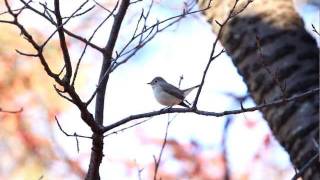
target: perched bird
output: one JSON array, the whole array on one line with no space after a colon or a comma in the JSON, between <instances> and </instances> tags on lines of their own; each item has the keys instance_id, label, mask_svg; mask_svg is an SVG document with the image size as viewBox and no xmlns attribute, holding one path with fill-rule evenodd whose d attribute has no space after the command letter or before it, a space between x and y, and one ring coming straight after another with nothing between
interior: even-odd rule
<instances>
[{"instance_id":1,"label":"perched bird","mask_svg":"<svg viewBox=\"0 0 320 180\"><path fill-rule=\"evenodd\" d=\"M180 89L165 81L163 78L159 77L155 77L149 84L152 86L153 92L156 99L162 105L170 107L176 105L180 105L185 107L190 108L184 101L185 97L194 89L200 86L198 85L184 90L180 90Z\"/></svg>"}]
</instances>

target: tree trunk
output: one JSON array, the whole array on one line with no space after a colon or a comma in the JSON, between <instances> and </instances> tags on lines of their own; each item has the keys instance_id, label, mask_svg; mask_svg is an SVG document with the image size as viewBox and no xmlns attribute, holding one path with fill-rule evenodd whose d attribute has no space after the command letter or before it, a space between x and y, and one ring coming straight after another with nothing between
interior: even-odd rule
<instances>
[{"instance_id":1,"label":"tree trunk","mask_svg":"<svg viewBox=\"0 0 320 180\"><path fill-rule=\"evenodd\" d=\"M295 94L319 87L319 50L315 41L309 33L305 30L303 21L295 11L291 0L255 0L241 13L230 21L224 28L220 41L233 61L248 87L249 92L257 104L267 103L285 96L290 97ZM294 166L301 171L310 159L316 156L319 150L316 142L319 142L319 93L300 100L262 109L263 114L278 141L287 150ZM222 22L226 17L235 0L213 0L211 8L204 13L212 25L213 31L217 32L219 28L215 21ZM319 157L307 169L303 174L303 179L320 179L320 170ZM200 6L207 7L208 0L198 2ZM239 8L247 1L239 1Z\"/></svg>"}]
</instances>

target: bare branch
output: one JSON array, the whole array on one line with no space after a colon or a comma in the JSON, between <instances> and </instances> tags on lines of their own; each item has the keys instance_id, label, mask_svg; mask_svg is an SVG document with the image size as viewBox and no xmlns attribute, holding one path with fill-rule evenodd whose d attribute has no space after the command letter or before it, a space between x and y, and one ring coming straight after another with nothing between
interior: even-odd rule
<instances>
[{"instance_id":1,"label":"bare branch","mask_svg":"<svg viewBox=\"0 0 320 180\"><path fill-rule=\"evenodd\" d=\"M184 78L182 74L179 79L178 87L180 88L182 81Z\"/></svg>"},{"instance_id":2,"label":"bare branch","mask_svg":"<svg viewBox=\"0 0 320 180\"><path fill-rule=\"evenodd\" d=\"M130 4L130 0L122 0L119 6L118 11L114 18L114 21L108 39L107 43L104 48L102 54L103 52L103 60L101 68L98 82L101 82L101 86L98 88L97 93L95 109L95 115L94 119L95 123L99 126L103 126L104 114L104 110L105 96L106 88L108 81L108 75L105 79L104 76L105 72L108 70L111 64L112 56L113 51L117 40L121 25L123 21L125 15ZM103 156L103 135L99 128L99 132L94 132L93 134L92 151L90 157L90 162L88 171L86 177L87 180L93 180L100 179L99 169Z\"/></svg>"},{"instance_id":3,"label":"bare branch","mask_svg":"<svg viewBox=\"0 0 320 180\"><path fill-rule=\"evenodd\" d=\"M33 7L27 3L23 0L21 0L19 1L25 5L25 7L26 7L33 12L37 14L42 17L43 17L48 20L48 21L54 25L56 25L56 24L53 19L51 16L51 18L46 15L45 12L43 13ZM48 8L46 7L48 6L44 6L44 11L45 11L54 12Z\"/></svg>"},{"instance_id":4,"label":"bare branch","mask_svg":"<svg viewBox=\"0 0 320 180\"><path fill-rule=\"evenodd\" d=\"M293 101L300 99L302 99L320 92L320 88L316 88L305 92L294 95L288 98L283 98L267 103L248 108L244 108L236 110L225 111L221 112L214 112L204 111L192 108L191 109L183 108L168 108L157 111L133 115L127 117L119 121L104 127L101 131L106 132L119 126L129 122L133 120L143 118L161 115L163 114L174 113L194 113L199 115L221 117L227 115L238 114L246 112L250 112L273 106L284 104L288 102Z\"/></svg>"},{"instance_id":5,"label":"bare branch","mask_svg":"<svg viewBox=\"0 0 320 180\"><path fill-rule=\"evenodd\" d=\"M65 99L70 102L75 104L75 103L72 99L68 97L63 94L63 91L62 91L55 86L57 85L53 85L54 88L59 96ZM63 67L62 69L64 69Z\"/></svg>"},{"instance_id":6,"label":"bare branch","mask_svg":"<svg viewBox=\"0 0 320 180\"><path fill-rule=\"evenodd\" d=\"M238 11L236 13L233 9L232 11L234 11L230 13L230 17L232 18L236 16L245 10L249 5L249 4L253 2L255 0L248 0L246 4ZM235 9L236 6L236 2L234 7ZM239 0L235 0L237 1Z\"/></svg>"},{"instance_id":7,"label":"bare branch","mask_svg":"<svg viewBox=\"0 0 320 180\"><path fill-rule=\"evenodd\" d=\"M70 82L70 81L72 74L72 68L71 61L68 48L67 49L67 45L63 29L62 19L60 11L60 7L59 0L55 0L54 2L56 21L57 19L57 29L59 37L60 46L63 54L64 63L66 67L66 73L63 79L68 85ZM89 1L87 0L85 3L86 3Z\"/></svg>"},{"instance_id":8,"label":"bare branch","mask_svg":"<svg viewBox=\"0 0 320 180\"><path fill-rule=\"evenodd\" d=\"M110 13L108 14L111 15L114 17L115 17L114 11L115 12L114 10L110 10L106 8L101 4L95 0L93 0L96 5L97 5L101 8ZM119 2L119 0L118 0L116 4L120 3ZM116 6L117 8L117 5Z\"/></svg>"},{"instance_id":9,"label":"bare branch","mask_svg":"<svg viewBox=\"0 0 320 180\"><path fill-rule=\"evenodd\" d=\"M105 72L100 79L96 89L93 93L88 100L86 104L89 105L92 101L96 95L98 90L102 85L104 81L108 78L108 75L121 65L124 64L133 56L145 45L155 37L157 33L158 33L166 29L182 19L184 16L204 11L208 9L209 7L199 10L195 11L191 11L192 7L188 8L187 12L185 12L179 15L172 17L169 18L162 21L159 21L149 27L148 28L146 22L150 12L150 10L153 4L152 1L146 14L147 15L144 15L144 11L143 9L139 18L132 37L126 45L119 51L121 52L116 52L117 56L111 63L109 67ZM140 38L138 45L137 45L133 48L132 49L125 52L125 51L133 41L138 38ZM143 19L143 27L141 32L137 34L136 34L139 24ZM173 21L167 25L161 28L158 26L170 20L175 20ZM122 61L118 62L117 63L117 59L118 59L126 55L127 55ZM146 33L149 33L144 37L142 36Z\"/></svg>"},{"instance_id":10,"label":"bare branch","mask_svg":"<svg viewBox=\"0 0 320 180\"><path fill-rule=\"evenodd\" d=\"M55 22L52 16L53 14L54 16L54 10L51 10L49 7L48 9L47 2L43 3L39 2L39 4L43 7L43 11L44 11L42 14L50 19L50 22Z\"/></svg>"},{"instance_id":11,"label":"bare branch","mask_svg":"<svg viewBox=\"0 0 320 180\"><path fill-rule=\"evenodd\" d=\"M60 76L64 70L65 68L65 64L61 69L59 73L57 74Z\"/></svg>"},{"instance_id":12,"label":"bare branch","mask_svg":"<svg viewBox=\"0 0 320 180\"><path fill-rule=\"evenodd\" d=\"M192 14L201 12L207 10L209 7L204 8L204 9L193 11L191 11L194 6L187 6L187 8L180 14L176 16L171 17L161 21L158 21L152 25L148 27L146 23L150 13L153 3L151 3L147 12L145 16L144 14L144 10L143 9L141 15L138 21L135 30L132 37L128 43L122 48L115 59L117 60L118 59L124 56L126 56L122 61L115 63L115 67L114 65L109 73L113 71L119 66L125 63L141 49L145 45L150 41L160 32L170 27L174 24L178 22L185 17ZM127 50L127 49L131 43L132 44L132 43L139 38L139 42L136 46L129 50ZM141 28L141 32L137 34L137 30L143 19L143 27ZM169 21L172 21L165 26L160 28L160 25L165 23ZM144 35L147 33L145 37Z\"/></svg>"},{"instance_id":13,"label":"bare branch","mask_svg":"<svg viewBox=\"0 0 320 180\"><path fill-rule=\"evenodd\" d=\"M60 130L63 134L69 137L80 137L81 138L92 139L92 137L88 136L78 135L77 133L71 134L68 133L64 130L63 129L60 123L59 122L58 118L55 116L55 119Z\"/></svg>"},{"instance_id":14,"label":"bare branch","mask_svg":"<svg viewBox=\"0 0 320 180\"><path fill-rule=\"evenodd\" d=\"M313 24L311 25L312 27L312 31L315 32L319 37L320 35L319 30L318 32Z\"/></svg>"},{"instance_id":15,"label":"bare branch","mask_svg":"<svg viewBox=\"0 0 320 180\"><path fill-rule=\"evenodd\" d=\"M117 1L117 2L110 14L97 26L91 35L88 41L88 42L92 42L91 41L95 35L96 33L102 26L111 16L114 13L118 6L118 2L120 1ZM85 53L88 46L88 44L85 44L85 46L77 63L74 75L71 85L73 86L75 82L77 75L80 65L82 59ZM93 97L88 100L87 104L91 104L90 103L95 95L93 95Z\"/></svg>"},{"instance_id":16,"label":"bare branch","mask_svg":"<svg viewBox=\"0 0 320 180\"><path fill-rule=\"evenodd\" d=\"M227 143L228 133L229 127L233 120L231 116L227 117L226 122L225 121L223 132L221 145L222 150L222 154L224 163L224 180L230 180L230 174L228 158L228 154Z\"/></svg>"},{"instance_id":17,"label":"bare branch","mask_svg":"<svg viewBox=\"0 0 320 180\"><path fill-rule=\"evenodd\" d=\"M100 124L102 124L103 120L103 115L105 96L105 91L107 84L109 75L105 76L106 71L110 68L111 63L112 55L120 30L120 28L127 10L129 6L129 0L122 0L120 4L119 9L116 15L115 16L114 20L109 37L108 41L105 46L103 50L103 61L99 77L99 86L98 86L96 91L97 95L96 102L95 116L96 121Z\"/></svg>"},{"instance_id":18,"label":"bare branch","mask_svg":"<svg viewBox=\"0 0 320 180\"><path fill-rule=\"evenodd\" d=\"M89 12L96 7L94 5L90 7L82 12L75 14L70 16L62 17L62 19L67 19L81 16Z\"/></svg>"},{"instance_id":19,"label":"bare branch","mask_svg":"<svg viewBox=\"0 0 320 180\"><path fill-rule=\"evenodd\" d=\"M43 50L34 39L31 34L30 35L26 29L25 29L23 25L19 23L18 18L18 14L16 14L12 11L10 6L8 2L8 0L5 0L5 3L8 10L8 12L14 19L12 24L13 24L19 28L21 32L21 33L28 42L33 46L36 51L37 49L39 59L47 74L54 79L57 83L62 84L62 82L57 74L53 73L50 68L44 56L43 55ZM29 4L23 1L26 7L30 6L29 5Z\"/></svg>"},{"instance_id":20,"label":"bare branch","mask_svg":"<svg viewBox=\"0 0 320 180\"><path fill-rule=\"evenodd\" d=\"M296 173L292 179L292 180L296 180L300 177L302 177L302 176L307 169L314 163L318 161L319 161L319 152L317 152L314 156L307 161L304 166L300 169L298 173Z\"/></svg>"},{"instance_id":21,"label":"bare branch","mask_svg":"<svg viewBox=\"0 0 320 180\"><path fill-rule=\"evenodd\" d=\"M0 19L0 23L13 24L15 23L13 21L1 20Z\"/></svg>"},{"instance_id":22,"label":"bare branch","mask_svg":"<svg viewBox=\"0 0 320 180\"><path fill-rule=\"evenodd\" d=\"M160 151L158 159L157 160L155 156L154 155L155 167L154 174L154 178L152 179L157 180L157 175L159 168L162 156L165 146L167 142L168 130L171 122L168 118L168 120L166 128L165 135Z\"/></svg>"},{"instance_id":23,"label":"bare branch","mask_svg":"<svg viewBox=\"0 0 320 180\"><path fill-rule=\"evenodd\" d=\"M52 25L57 26L57 24L50 15L49 13L50 11L47 7L43 7L45 8L45 12L41 12L28 4L23 0L20 0L20 2L24 4L28 9L42 17L49 21ZM62 27L63 31L68 35L80 41L85 44L87 44L92 48L100 52L104 51L103 50L102 48L90 42L84 38L78 35L77 35L70 31ZM73 15L69 16L72 17Z\"/></svg>"},{"instance_id":24,"label":"bare branch","mask_svg":"<svg viewBox=\"0 0 320 180\"><path fill-rule=\"evenodd\" d=\"M75 132L74 135L76 140L77 150L78 154L80 151L79 143L78 136Z\"/></svg>"},{"instance_id":25,"label":"bare branch","mask_svg":"<svg viewBox=\"0 0 320 180\"><path fill-rule=\"evenodd\" d=\"M82 12L76 13L69 16L62 17L62 19L66 19L78 17L83 15L89 12L96 7L95 6L95 5L92 6ZM50 18L53 22L53 19L50 13L52 13L54 16L55 12L55 11L48 8L47 2L44 3L40 2L38 3L43 7L45 12L43 13L47 13L48 17L50 17ZM87 4L88 1L85 1L84 4ZM81 10L84 5L80 5L82 6L81 8Z\"/></svg>"},{"instance_id":26,"label":"bare branch","mask_svg":"<svg viewBox=\"0 0 320 180\"><path fill-rule=\"evenodd\" d=\"M22 12L26 7L27 6L23 6L23 7L15 9L11 9L12 12L18 12L14 14L18 15L22 13ZM0 16L6 14L10 14L9 11L5 11L5 12L0 13ZM30 4L32 1L33 0L28 0L30 1L25 3L27 4Z\"/></svg>"},{"instance_id":27,"label":"bare branch","mask_svg":"<svg viewBox=\"0 0 320 180\"><path fill-rule=\"evenodd\" d=\"M87 39L75 34L72 32L64 28L63 27L64 32L71 37L72 37L80 41L85 44L89 45L92 48L100 52L103 52L103 48L99 47L99 46L88 41Z\"/></svg>"},{"instance_id":28,"label":"bare branch","mask_svg":"<svg viewBox=\"0 0 320 180\"><path fill-rule=\"evenodd\" d=\"M21 108L18 110L4 110L4 109L0 107L0 112L7 113L13 113L11 114L19 113L23 111L23 108Z\"/></svg>"},{"instance_id":29,"label":"bare branch","mask_svg":"<svg viewBox=\"0 0 320 180\"><path fill-rule=\"evenodd\" d=\"M58 26L57 24L56 26L57 28L55 29L47 39L41 46L43 49L46 45L55 34L57 31L58 33L59 28L62 28L63 30L63 26L67 24L77 13L79 11L83 8L83 6L89 1L86 1L80 5L63 23ZM54 11L49 9L50 8L47 8L46 4L43 4L45 12L50 12L55 13ZM54 23L54 21L49 13L50 18ZM86 46L88 45L87 43Z\"/></svg>"},{"instance_id":30,"label":"bare branch","mask_svg":"<svg viewBox=\"0 0 320 180\"><path fill-rule=\"evenodd\" d=\"M130 2L131 5L142 1L144 0L137 0L135 1Z\"/></svg>"},{"instance_id":31,"label":"bare branch","mask_svg":"<svg viewBox=\"0 0 320 180\"><path fill-rule=\"evenodd\" d=\"M134 124L120 129L112 132L105 135L103 136L105 137L115 134L119 134L117 133L122 132L126 130L139 125L148 121L152 119L154 117L150 117L144 120Z\"/></svg>"},{"instance_id":32,"label":"bare branch","mask_svg":"<svg viewBox=\"0 0 320 180\"><path fill-rule=\"evenodd\" d=\"M15 51L19 54L25 56L34 57L38 57L38 54L25 53L17 49Z\"/></svg>"}]
</instances>

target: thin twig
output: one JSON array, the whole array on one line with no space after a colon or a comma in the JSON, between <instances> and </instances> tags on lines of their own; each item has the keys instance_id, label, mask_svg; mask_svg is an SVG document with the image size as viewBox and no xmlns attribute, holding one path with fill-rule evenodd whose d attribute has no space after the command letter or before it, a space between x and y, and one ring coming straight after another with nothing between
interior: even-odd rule
<instances>
[{"instance_id":1,"label":"thin twig","mask_svg":"<svg viewBox=\"0 0 320 180\"><path fill-rule=\"evenodd\" d=\"M143 1L144 0L138 0L130 2L130 5Z\"/></svg>"},{"instance_id":2,"label":"thin twig","mask_svg":"<svg viewBox=\"0 0 320 180\"><path fill-rule=\"evenodd\" d=\"M141 180L142 180L142 175L141 174L144 169L142 168L143 169L138 169L138 179Z\"/></svg>"},{"instance_id":3,"label":"thin twig","mask_svg":"<svg viewBox=\"0 0 320 180\"><path fill-rule=\"evenodd\" d=\"M178 87L180 88L182 82L184 78L182 74L179 79Z\"/></svg>"},{"instance_id":4,"label":"thin twig","mask_svg":"<svg viewBox=\"0 0 320 180\"><path fill-rule=\"evenodd\" d=\"M70 16L61 17L63 18L61 19L66 19L78 17L83 15L89 12L96 7L95 6L95 5L92 6L82 12L75 14L74 14Z\"/></svg>"},{"instance_id":5,"label":"thin twig","mask_svg":"<svg viewBox=\"0 0 320 180\"><path fill-rule=\"evenodd\" d=\"M91 35L88 40L88 42L92 42L90 41L92 40L96 33L102 26L111 16L114 13L118 6L119 2L118 0L117 2L110 14L97 26ZM79 59L78 60L75 70L75 71L71 85L73 86L75 82L77 75L80 65L82 59L85 53L88 46L88 44L85 44L85 46L81 54ZM91 102L93 98L91 100L91 97L87 103L87 106Z\"/></svg>"},{"instance_id":6,"label":"thin twig","mask_svg":"<svg viewBox=\"0 0 320 180\"><path fill-rule=\"evenodd\" d=\"M154 117L150 117L144 120L129 126L123 128L112 132L105 135L103 136L106 137L111 135L118 134L120 132L122 132L126 130L139 125L148 121L152 119Z\"/></svg>"},{"instance_id":7,"label":"thin twig","mask_svg":"<svg viewBox=\"0 0 320 180\"><path fill-rule=\"evenodd\" d=\"M19 11L17 12L21 12L21 10L22 10L27 6L23 6L25 7L14 9L13 9L10 11L16 12ZM9 11L3 11L5 12L1 12L0 15L1 16L2 15L9 14ZM31 3L32 0L30 0L28 3L28 4Z\"/></svg>"},{"instance_id":8,"label":"thin twig","mask_svg":"<svg viewBox=\"0 0 320 180\"><path fill-rule=\"evenodd\" d=\"M222 147L222 154L224 162L224 180L229 180L230 178L230 174L228 158L228 154L227 143L228 133L229 127L233 120L231 116L227 117L226 122L225 121L223 132L221 145Z\"/></svg>"},{"instance_id":9,"label":"thin twig","mask_svg":"<svg viewBox=\"0 0 320 180\"><path fill-rule=\"evenodd\" d=\"M72 37L80 41L85 44L87 44L92 48L100 52L104 51L102 50L104 49L100 47L95 44L94 44L90 42L84 38L64 28L62 28L65 33L71 37ZM42 17L49 21L52 25L57 26L57 25L53 19L53 18L45 14L46 11L43 13L31 6L26 2L24 0L20 0L20 2L24 4L28 9Z\"/></svg>"},{"instance_id":10,"label":"thin twig","mask_svg":"<svg viewBox=\"0 0 320 180\"><path fill-rule=\"evenodd\" d=\"M14 19L12 22L15 26L19 28L21 33L24 37L33 47L38 52L38 56L43 67L47 74L51 77L58 83L62 85L63 83L57 74L53 73L46 60L43 54L43 50L40 45L36 42L31 34L27 31L23 25L19 23L18 18L18 14L14 13L11 9L10 4L9 6L8 0L5 0L5 4L8 10L8 12ZM25 6L28 7L29 5L28 3L23 1Z\"/></svg>"},{"instance_id":11,"label":"thin twig","mask_svg":"<svg viewBox=\"0 0 320 180\"><path fill-rule=\"evenodd\" d=\"M77 133L74 133L75 140L76 140L77 150L78 154L80 151L79 142Z\"/></svg>"},{"instance_id":12,"label":"thin twig","mask_svg":"<svg viewBox=\"0 0 320 180\"><path fill-rule=\"evenodd\" d=\"M38 54L34 54L28 53L23 52L17 49L15 51L19 54L24 56L33 57L38 57Z\"/></svg>"},{"instance_id":13,"label":"thin twig","mask_svg":"<svg viewBox=\"0 0 320 180\"><path fill-rule=\"evenodd\" d=\"M162 156L165 146L167 142L168 131L170 124L171 122L173 122L168 119L167 125L166 128L165 135L161 148L158 159L154 156L153 156L155 164L154 174L154 178L152 179L157 180L157 177L159 168L161 161Z\"/></svg>"},{"instance_id":14,"label":"thin twig","mask_svg":"<svg viewBox=\"0 0 320 180\"><path fill-rule=\"evenodd\" d=\"M54 88L58 95L63 98L72 103L74 103L74 101L70 98L63 94L63 93L59 88L58 89L56 85L53 85Z\"/></svg>"},{"instance_id":15,"label":"thin twig","mask_svg":"<svg viewBox=\"0 0 320 180\"><path fill-rule=\"evenodd\" d=\"M296 180L303 175L306 170L315 162L318 161L319 157L319 152L316 153L318 154L316 154L310 159L306 162L304 166L300 169L298 173L296 173L292 179L292 180Z\"/></svg>"},{"instance_id":16,"label":"thin twig","mask_svg":"<svg viewBox=\"0 0 320 180\"><path fill-rule=\"evenodd\" d=\"M65 64L61 69L59 73L58 72L58 76L60 76L64 70L65 68Z\"/></svg>"},{"instance_id":17,"label":"thin twig","mask_svg":"<svg viewBox=\"0 0 320 180\"><path fill-rule=\"evenodd\" d=\"M41 46L43 49L46 45L55 34L55 33L59 31L58 30L62 28L63 30L63 26L67 24L74 16L79 11L87 4L88 0L84 2L71 14L62 24L58 25L55 22L56 28L47 39ZM50 12L54 13L54 11L49 9L44 3L43 7L46 12ZM50 20L51 18L53 22L54 21L52 17L50 15ZM88 45L87 43L86 45Z\"/></svg>"},{"instance_id":18,"label":"thin twig","mask_svg":"<svg viewBox=\"0 0 320 180\"><path fill-rule=\"evenodd\" d=\"M151 3L147 12L145 16L143 13L144 12L143 10L139 19L135 30L131 39L130 40L120 51L117 58L121 58L120 57L137 50L138 49L142 49L140 48L154 37L154 35L151 36L151 38L145 37L142 36L146 33L148 32L150 33L146 36L150 36L152 32L155 34L162 31L166 29L188 15L189 15L205 11L211 7L209 6L203 9L192 11L193 6L190 7L185 10L180 14L163 20L162 21L158 21L152 25L151 26L147 26L146 22L151 10L153 3ZM138 38L140 38L139 44L130 50L124 52L131 43ZM139 25L142 19L143 19L143 26L141 32L137 34L136 32ZM167 25L161 28L160 27L161 24L165 23L171 20L175 20L173 21ZM125 61L124 59L121 64L125 63L128 59L127 57ZM117 67L113 68L114 69Z\"/></svg>"},{"instance_id":19,"label":"thin twig","mask_svg":"<svg viewBox=\"0 0 320 180\"><path fill-rule=\"evenodd\" d=\"M91 136L78 135L77 133L71 134L68 133L64 130L63 129L60 123L59 122L58 118L55 116L55 119L60 130L63 134L69 137L77 137L89 139L93 139L92 138Z\"/></svg>"},{"instance_id":20,"label":"thin twig","mask_svg":"<svg viewBox=\"0 0 320 180\"><path fill-rule=\"evenodd\" d=\"M320 35L319 30L318 32L313 24L311 24L312 28L313 33L314 31L319 37Z\"/></svg>"},{"instance_id":21,"label":"thin twig","mask_svg":"<svg viewBox=\"0 0 320 180\"><path fill-rule=\"evenodd\" d=\"M11 114L19 113L23 111L23 108L21 108L18 110L5 110L1 108L0 107L0 112L7 113L13 113Z\"/></svg>"},{"instance_id":22,"label":"thin twig","mask_svg":"<svg viewBox=\"0 0 320 180\"><path fill-rule=\"evenodd\" d=\"M101 4L95 0L92 1L101 8L108 12L110 12L108 13L114 17L115 16L114 12L116 12L114 10L110 10L106 8ZM120 1L117 1L117 5L118 3Z\"/></svg>"},{"instance_id":23,"label":"thin twig","mask_svg":"<svg viewBox=\"0 0 320 180\"><path fill-rule=\"evenodd\" d=\"M133 56L144 46L156 36L156 34L168 28L188 15L200 12L207 10L210 6L206 7L206 8L199 10L187 12L185 12L179 15L172 17L169 18L162 21L158 21L158 22L148 27L147 27L146 23L146 19L144 21L144 26L139 34L136 34L137 29L138 27L138 23L135 29L133 36L127 44L120 51L117 56L115 60L111 63L110 67L106 70L98 84L95 90L87 101L86 105L89 105L92 101L96 95L98 90L101 86L103 81L108 77L108 75L121 65L124 64ZM145 38L141 39L140 38L139 44L130 50L124 52L129 45L137 38L139 37L143 37L143 34L149 32ZM152 6L152 2L151 4L148 11L145 16L144 14L143 16L143 10L140 17L138 21L139 24L142 18L146 18L149 16L149 13ZM159 25L173 19L176 19L167 25L159 29ZM125 55L128 55L120 62L116 62L118 61L116 60Z\"/></svg>"}]
</instances>

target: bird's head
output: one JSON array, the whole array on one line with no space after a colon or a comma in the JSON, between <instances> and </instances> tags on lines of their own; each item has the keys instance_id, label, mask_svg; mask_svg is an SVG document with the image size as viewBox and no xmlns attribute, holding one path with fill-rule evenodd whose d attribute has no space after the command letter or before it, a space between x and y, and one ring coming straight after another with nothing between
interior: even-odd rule
<instances>
[{"instance_id":1,"label":"bird's head","mask_svg":"<svg viewBox=\"0 0 320 180\"><path fill-rule=\"evenodd\" d=\"M156 77L150 82L146 84L150 84L151 86L156 85L163 82L167 82L161 77Z\"/></svg>"}]
</instances>

